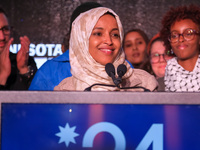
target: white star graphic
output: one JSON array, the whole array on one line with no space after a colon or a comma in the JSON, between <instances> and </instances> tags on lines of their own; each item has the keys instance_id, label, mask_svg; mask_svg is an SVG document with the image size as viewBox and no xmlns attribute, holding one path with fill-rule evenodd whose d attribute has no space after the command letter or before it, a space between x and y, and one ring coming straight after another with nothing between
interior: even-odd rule
<instances>
[{"instance_id":1,"label":"white star graphic","mask_svg":"<svg viewBox=\"0 0 200 150\"><path fill-rule=\"evenodd\" d=\"M71 142L75 144L76 143L74 139L77 135L78 136L80 135L74 132L74 131L76 128L76 126L75 126L71 128L70 127L68 123L67 122L65 128L64 128L60 126L59 125L60 132L55 134L56 136L60 137L59 143L65 142L66 147L68 147L70 142Z\"/></svg>"}]
</instances>

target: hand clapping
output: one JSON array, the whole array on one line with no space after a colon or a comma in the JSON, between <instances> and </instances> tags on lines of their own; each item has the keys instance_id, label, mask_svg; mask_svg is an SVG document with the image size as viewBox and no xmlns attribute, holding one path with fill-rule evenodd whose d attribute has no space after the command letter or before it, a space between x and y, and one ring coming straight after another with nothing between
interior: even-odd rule
<instances>
[{"instance_id":1,"label":"hand clapping","mask_svg":"<svg viewBox=\"0 0 200 150\"><path fill-rule=\"evenodd\" d=\"M30 41L28 37L26 36L21 36L20 39L21 47L18 53L17 54L16 60L17 62L17 67L19 71L20 74L24 74L28 72L28 67L29 49ZM1 53L0 58L0 85L5 85L9 76L11 72L11 62L9 56L9 50L10 46L12 43L14 39L12 38L10 38L6 45Z\"/></svg>"},{"instance_id":2,"label":"hand clapping","mask_svg":"<svg viewBox=\"0 0 200 150\"><path fill-rule=\"evenodd\" d=\"M29 38L26 36L22 36L24 37L20 37L21 48L20 49L18 53L17 54L17 67L20 73L20 74L24 74L28 72L28 66L29 50L30 41Z\"/></svg>"}]
</instances>

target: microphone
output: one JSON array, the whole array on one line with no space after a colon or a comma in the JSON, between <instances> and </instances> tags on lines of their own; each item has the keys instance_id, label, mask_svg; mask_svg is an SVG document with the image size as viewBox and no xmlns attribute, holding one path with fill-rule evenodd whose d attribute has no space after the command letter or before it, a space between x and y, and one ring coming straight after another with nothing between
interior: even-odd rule
<instances>
[{"instance_id":1,"label":"microphone","mask_svg":"<svg viewBox=\"0 0 200 150\"><path fill-rule=\"evenodd\" d=\"M115 73L115 69L113 64L111 63L107 63L105 66L105 70L108 75L112 78L114 84L115 84L118 88L120 83L121 83L117 78L116 80Z\"/></svg>"},{"instance_id":2,"label":"microphone","mask_svg":"<svg viewBox=\"0 0 200 150\"><path fill-rule=\"evenodd\" d=\"M127 71L127 67L123 64L120 64L117 69L118 78L116 79L120 81L121 84L122 81L122 76L124 76Z\"/></svg>"},{"instance_id":3,"label":"microphone","mask_svg":"<svg viewBox=\"0 0 200 150\"><path fill-rule=\"evenodd\" d=\"M119 77L125 76L123 75L127 72L127 68L126 65L122 64L120 64L117 69L117 73Z\"/></svg>"},{"instance_id":4,"label":"microphone","mask_svg":"<svg viewBox=\"0 0 200 150\"><path fill-rule=\"evenodd\" d=\"M140 86L126 87L120 87L119 84L122 83L122 78L125 74L127 72L127 68L124 64L120 64L117 69L118 78L115 77L115 68L113 64L112 63L108 63L107 65L106 63L105 69L106 73L112 78L113 82L115 85L100 84L98 83L92 85L87 88L86 87L84 91L91 91L92 87L97 86L101 86L116 87L116 86L120 89L125 89L123 90L130 89L143 89L145 93L146 92L150 92L150 90Z\"/></svg>"}]
</instances>

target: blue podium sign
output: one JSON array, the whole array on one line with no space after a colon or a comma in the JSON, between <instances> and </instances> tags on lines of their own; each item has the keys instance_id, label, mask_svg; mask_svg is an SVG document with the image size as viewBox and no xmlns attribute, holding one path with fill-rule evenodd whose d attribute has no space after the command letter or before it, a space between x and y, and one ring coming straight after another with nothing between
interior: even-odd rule
<instances>
[{"instance_id":1,"label":"blue podium sign","mask_svg":"<svg viewBox=\"0 0 200 150\"><path fill-rule=\"evenodd\" d=\"M69 104L64 103L62 104L51 103L53 104L43 103L1 103L1 150L60 150L71 149L75 150L84 149L95 149L138 150L200 150L200 105L191 105L187 104L183 105L179 104L175 105L169 104Z\"/></svg>"}]
</instances>

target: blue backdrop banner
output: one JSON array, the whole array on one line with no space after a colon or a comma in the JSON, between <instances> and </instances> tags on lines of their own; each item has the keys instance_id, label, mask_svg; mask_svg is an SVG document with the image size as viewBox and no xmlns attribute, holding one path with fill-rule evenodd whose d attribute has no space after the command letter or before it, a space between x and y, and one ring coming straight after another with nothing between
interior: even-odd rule
<instances>
[{"instance_id":1,"label":"blue backdrop banner","mask_svg":"<svg viewBox=\"0 0 200 150\"><path fill-rule=\"evenodd\" d=\"M200 146L200 105L168 105L124 104L32 104L2 103L1 130L1 150L42 150L87 149L117 149L121 150L125 149L138 150L186 150L190 149L195 150L199 150Z\"/></svg>"}]
</instances>

